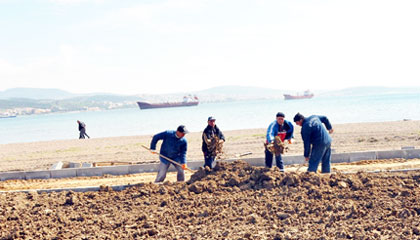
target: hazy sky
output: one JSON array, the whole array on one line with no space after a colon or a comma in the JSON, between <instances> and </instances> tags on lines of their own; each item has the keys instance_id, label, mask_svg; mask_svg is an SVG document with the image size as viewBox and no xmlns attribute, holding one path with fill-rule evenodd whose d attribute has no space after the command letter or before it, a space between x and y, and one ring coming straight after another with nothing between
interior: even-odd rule
<instances>
[{"instance_id":1,"label":"hazy sky","mask_svg":"<svg viewBox=\"0 0 420 240\"><path fill-rule=\"evenodd\" d=\"M343 0L319 1L279 0L151 0L144 1L116 0L0 0L0 90L16 87L31 87L58 88L76 93L103 92L126 94L149 93L162 93L199 90L221 85L235 85L267 87L292 90L340 89L355 86L420 86L420 0Z\"/></svg>"}]
</instances>

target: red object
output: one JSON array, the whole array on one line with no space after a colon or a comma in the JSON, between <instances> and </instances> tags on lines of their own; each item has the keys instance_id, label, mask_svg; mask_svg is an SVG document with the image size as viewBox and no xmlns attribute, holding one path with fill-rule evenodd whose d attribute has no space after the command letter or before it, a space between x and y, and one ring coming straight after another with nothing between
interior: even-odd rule
<instances>
[{"instance_id":1,"label":"red object","mask_svg":"<svg viewBox=\"0 0 420 240\"><path fill-rule=\"evenodd\" d=\"M278 137L279 135L281 140L283 143L286 136L286 132L279 132L278 135Z\"/></svg>"}]
</instances>

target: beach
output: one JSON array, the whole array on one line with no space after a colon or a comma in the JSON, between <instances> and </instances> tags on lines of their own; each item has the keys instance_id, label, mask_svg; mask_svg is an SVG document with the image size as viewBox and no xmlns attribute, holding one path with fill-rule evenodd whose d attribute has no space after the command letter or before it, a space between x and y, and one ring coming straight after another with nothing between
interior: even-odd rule
<instances>
[{"instance_id":1,"label":"beach","mask_svg":"<svg viewBox=\"0 0 420 240\"><path fill-rule=\"evenodd\" d=\"M47 170L55 163L61 161L65 164L70 163L96 163L103 162L107 163L118 162L135 163L158 162L157 156L149 153L142 145L150 146L152 135L143 135L139 136L132 136L67 140L47 141L24 143L0 144L0 172L13 171ZM420 120L408 120L406 121L395 121L371 123L363 123L333 124L334 131L332 135L333 141L332 146L333 152L338 153L377 150L399 150L403 147L411 146L420 149ZM226 138L222 159L232 159L243 153L252 152L244 158L262 158L264 154L264 145L266 129L260 128L258 129L247 129L226 131L222 130ZM188 142L187 161L200 161L204 159L201 150L201 132L191 132L185 136ZM303 147L299 126L295 126L294 142L288 146L290 150L284 155L303 155Z\"/></svg>"},{"instance_id":2,"label":"beach","mask_svg":"<svg viewBox=\"0 0 420 240\"><path fill-rule=\"evenodd\" d=\"M152 184L157 173L148 173L117 176L85 177L54 179L9 180L0 182L1 237L7 239L49 238L68 239L306 239L323 239L416 239L420 234L420 206L418 202L420 176L418 171L385 172L387 170L420 168L420 159L378 159L347 163L337 163L332 165L333 174L323 174L307 173L305 168L298 164L286 166L284 173L275 168L254 167L243 161L227 162L219 161L214 169L199 169L193 173L186 172L186 183L178 183L174 172L168 173L167 181L162 184ZM31 170L47 169L56 161L71 162L113 163L156 162L156 157L140 146L150 144L151 135L138 136L55 141L0 145L2 171ZM399 121L393 122L341 124L334 125L333 148L335 153L375 150L398 150L404 147L420 147L420 121ZM240 153L252 151L252 157L263 157L265 129L226 130L225 157L231 158ZM189 143L188 161L201 160L201 133L194 132L186 135ZM300 155L303 151L300 127L296 127L295 142L289 146L290 150L286 155ZM36 189L78 188L96 186L101 190L86 192L64 191L38 193ZM112 185L125 185L130 186L120 191L112 191ZM378 173L365 172L380 169Z\"/></svg>"}]
</instances>

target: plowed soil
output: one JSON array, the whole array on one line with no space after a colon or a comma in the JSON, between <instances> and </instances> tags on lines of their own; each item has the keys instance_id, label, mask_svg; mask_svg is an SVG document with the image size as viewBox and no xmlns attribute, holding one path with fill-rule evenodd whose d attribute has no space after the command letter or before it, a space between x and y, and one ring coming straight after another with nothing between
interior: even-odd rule
<instances>
[{"instance_id":1,"label":"plowed soil","mask_svg":"<svg viewBox=\"0 0 420 240\"><path fill-rule=\"evenodd\" d=\"M420 239L420 172L396 173L317 174L290 172L282 173L275 169L253 167L242 161L238 161L231 164L219 162L214 170L201 169L192 175L187 183L166 183L159 185L142 183L122 191L114 191L104 186L100 192L77 193L73 192L38 193L10 193L0 194L0 239Z\"/></svg>"}]
</instances>

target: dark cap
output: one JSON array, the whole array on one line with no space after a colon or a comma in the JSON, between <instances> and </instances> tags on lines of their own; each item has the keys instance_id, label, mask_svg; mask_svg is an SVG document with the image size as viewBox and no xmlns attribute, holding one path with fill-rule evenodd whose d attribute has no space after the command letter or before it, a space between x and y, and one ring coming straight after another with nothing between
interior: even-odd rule
<instances>
[{"instance_id":1,"label":"dark cap","mask_svg":"<svg viewBox=\"0 0 420 240\"><path fill-rule=\"evenodd\" d=\"M179 127L178 125L177 131L182 132L180 133L185 133L185 134L189 133L189 132L184 125L180 125Z\"/></svg>"},{"instance_id":2,"label":"dark cap","mask_svg":"<svg viewBox=\"0 0 420 240\"><path fill-rule=\"evenodd\" d=\"M211 117L208 117L208 121L212 121L216 120L213 116L209 116Z\"/></svg>"},{"instance_id":3,"label":"dark cap","mask_svg":"<svg viewBox=\"0 0 420 240\"><path fill-rule=\"evenodd\" d=\"M276 115L276 117L283 117L284 119L285 115L285 114L281 112L278 112Z\"/></svg>"},{"instance_id":4,"label":"dark cap","mask_svg":"<svg viewBox=\"0 0 420 240\"><path fill-rule=\"evenodd\" d=\"M305 118L304 117L302 114L298 113L294 116L294 122L297 122Z\"/></svg>"}]
</instances>

